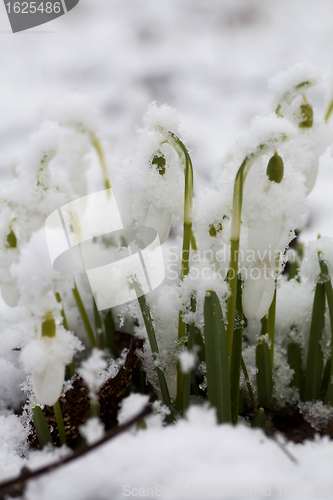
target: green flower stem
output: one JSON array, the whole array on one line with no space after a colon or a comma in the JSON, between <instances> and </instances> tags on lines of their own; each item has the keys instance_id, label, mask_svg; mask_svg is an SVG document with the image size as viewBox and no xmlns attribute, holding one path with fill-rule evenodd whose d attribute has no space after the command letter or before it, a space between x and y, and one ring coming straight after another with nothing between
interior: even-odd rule
<instances>
[{"instance_id":1,"label":"green flower stem","mask_svg":"<svg viewBox=\"0 0 333 500\"><path fill-rule=\"evenodd\" d=\"M233 199L231 227L230 261L229 265L228 282L231 294L228 299L228 307L227 318L228 322L227 329L227 343L229 356L231 356L235 314L237 290L238 260L241 225L242 206L243 200L243 190L246 177L255 160L261 155L267 152L281 141L287 139L287 136L281 134L281 137L274 140L269 145L264 143L259 145L256 150L245 158L238 170L235 181Z\"/></svg>"},{"instance_id":2,"label":"green flower stem","mask_svg":"<svg viewBox=\"0 0 333 500\"><path fill-rule=\"evenodd\" d=\"M191 240L194 248L196 251L196 243L192 231L192 215L193 193L193 168L191 159L187 149L183 142L174 134L165 130L161 126L156 129L167 139L164 141L172 146L178 155L184 167L185 179L184 206L184 219L183 242L182 251L181 274L181 281L188 275L189 271ZM184 411L184 377L179 362L177 364L177 392L176 403L182 415ZM184 344L186 336L186 326L182 319L182 315L180 312L178 326L178 340L180 346Z\"/></svg>"},{"instance_id":3,"label":"green flower stem","mask_svg":"<svg viewBox=\"0 0 333 500\"><path fill-rule=\"evenodd\" d=\"M187 409L188 409L190 401L190 397L191 379L192 372L190 371L189 373L183 374L183 404L182 406L184 414ZM187 325L187 333L188 335L187 348L189 351L193 349L195 332L195 324L191 323L190 325ZM194 296L191 299L191 310L194 314L196 311L196 300Z\"/></svg>"},{"instance_id":4,"label":"green flower stem","mask_svg":"<svg viewBox=\"0 0 333 500\"><path fill-rule=\"evenodd\" d=\"M66 371L66 375L68 379L72 378L75 374L75 364L74 357L71 362L67 365ZM62 307L61 313L63 320L63 327L67 330L69 330L67 320L64 309L64 307ZM55 295L58 303L62 303L61 295L57 292Z\"/></svg>"},{"instance_id":5,"label":"green flower stem","mask_svg":"<svg viewBox=\"0 0 333 500\"><path fill-rule=\"evenodd\" d=\"M231 294L228 299L227 323L227 346L229 355L229 359L231 359L231 355L233 340L234 323L236 306L237 290L238 268L238 259L241 224L241 217L243 197L243 192L244 182L248 171L254 160L257 155L253 154L245 158L238 171L236 176L234 188L233 203L232 212L231 231L230 260L229 266L228 281Z\"/></svg>"},{"instance_id":6,"label":"green flower stem","mask_svg":"<svg viewBox=\"0 0 333 500\"><path fill-rule=\"evenodd\" d=\"M97 136L92 132L90 132L90 136L91 142L96 151L97 154L101 165L104 181L105 189L110 189L110 183L108 177L108 171L106 162L103 149L99 140Z\"/></svg>"},{"instance_id":7,"label":"green flower stem","mask_svg":"<svg viewBox=\"0 0 333 500\"><path fill-rule=\"evenodd\" d=\"M53 407L57 423L59 435L60 443L62 445L66 445L66 436L63 418L59 400L54 404L54 406Z\"/></svg>"},{"instance_id":8,"label":"green flower stem","mask_svg":"<svg viewBox=\"0 0 333 500\"><path fill-rule=\"evenodd\" d=\"M320 399L323 365L323 355L320 344L325 322L325 288L323 283L317 281L315 291L310 329L305 377L305 384L304 395L305 401L310 401Z\"/></svg>"},{"instance_id":9,"label":"green flower stem","mask_svg":"<svg viewBox=\"0 0 333 500\"><path fill-rule=\"evenodd\" d=\"M273 299L270 307L268 312L267 331L269 336L270 342L270 354L272 369L274 366L274 351L275 329L276 306L277 289L275 283L275 289Z\"/></svg>"},{"instance_id":10,"label":"green flower stem","mask_svg":"<svg viewBox=\"0 0 333 500\"><path fill-rule=\"evenodd\" d=\"M275 281L275 287L273 299L270 307L268 312L267 331L269 336L270 342L270 352L272 368L274 368L274 353L275 331L275 326L276 310L277 288L277 275ZM279 264L280 258L279 254L275 259L276 270L278 271Z\"/></svg>"},{"instance_id":11,"label":"green flower stem","mask_svg":"<svg viewBox=\"0 0 333 500\"><path fill-rule=\"evenodd\" d=\"M84 325L90 342L92 348L96 347L96 342L93 331L91 326L83 303L80 296L76 283L74 281L74 287L72 291L77 305Z\"/></svg>"},{"instance_id":12,"label":"green flower stem","mask_svg":"<svg viewBox=\"0 0 333 500\"><path fill-rule=\"evenodd\" d=\"M63 305L62 307L61 313L63 320L63 326L66 330L70 329L68 327L67 319L65 313ZM56 299L58 303L62 303L62 301L61 297L59 293L56 293Z\"/></svg>"},{"instance_id":13,"label":"green flower stem","mask_svg":"<svg viewBox=\"0 0 333 500\"><path fill-rule=\"evenodd\" d=\"M325 397L325 403L333 406L333 292L331 280L329 273L328 268L322 257L319 253L319 262L322 276L327 278L324 284L325 292L327 300L328 307L330 319L331 331L331 347L330 370L330 374L328 388Z\"/></svg>"},{"instance_id":14,"label":"green flower stem","mask_svg":"<svg viewBox=\"0 0 333 500\"><path fill-rule=\"evenodd\" d=\"M135 289L138 296L138 300L148 336L148 338L153 355L156 359L159 353L159 350L156 338L153 322L151 315L150 308L146 300L145 295L139 296L141 292L141 289L138 283L134 282ZM174 419L173 410L168 388L165 377L164 372L157 366L155 367L158 379L162 397L163 403L170 409L172 421Z\"/></svg>"},{"instance_id":15,"label":"green flower stem","mask_svg":"<svg viewBox=\"0 0 333 500\"><path fill-rule=\"evenodd\" d=\"M238 279L237 292L237 299L236 308L238 319L238 323L233 336L233 342L230 369L230 389L231 401L232 421L234 425L238 422L239 402L239 387L241 363L242 349L243 323L242 294L242 290L241 288L242 284L241 279Z\"/></svg>"},{"instance_id":16,"label":"green flower stem","mask_svg":"<svg viewBox=\"0 0 333 500\"><path fill-rule=\"evenodd\" d=\"M327 123L332 113L333 109L333 100L331 100L331 101L328 108L324 118L325 122Z\"/></svg>"},{"instance_id":17,"label":"green flower stem","mask_svg":"<svg viewBox=\"0 0 333 500\"><path fill-rule=\"evenodd\" d=\"M44 414L41 408L37 405L32 409L33 415L33 421L36 432L37 437L40 447L43 448L48 445L53 445L53 443L49 428Z\"/></svg>"},{"instance_id":18,"label":"green flower stem","mask_svg":"<svg viewBox=\"0 0 333 500\"><path fill-rule=\"evenodd\" d=\"M207 385L208 398L210 402L217 410L217 414L219 423L232 422L231 411L229 370L228 355L222 310L218 297L214 291L210 291L206 293L204 305L204 330L205 342Z\"/></svg>"}]
</instances>

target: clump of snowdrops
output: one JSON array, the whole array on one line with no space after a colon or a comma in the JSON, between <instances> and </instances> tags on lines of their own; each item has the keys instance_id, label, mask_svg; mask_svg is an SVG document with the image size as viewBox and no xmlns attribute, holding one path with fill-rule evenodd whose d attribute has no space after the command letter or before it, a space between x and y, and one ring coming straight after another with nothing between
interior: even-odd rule
<instances>
[{"instance_id":1,"label":"clump of snowdrops","mask_svg":"<svg viewBox=\"0 0 333 500\"><path fill-rule=\"evenodd\" d=\"M140 377L134 377L129 392L142 393L143 401L155 402L155 410L168 424L184 416L190 404L208 404L214 406L219 423L235 423L248 408L254 411L256 425L264 423L265 409L303 402L318 402L333 406L333 294L331 280L333 273L333 239L322 236L305 247L296 236L306 226L306 198L315 185L320 157L332 143L333 134L328 122L332 109L331 104L325 117L318 116L308 94L319 79L311 65L303 64L289 69L272 80L272 113L252 119L251 128L241 137L212 188L195 199L192 160L173 109L153 103L144 118L144 128L138 131L137 155L119 169L107 162L99 136L97 114L85 100L77 96L59 107L31 138L29 146L16 170L16 176L1 192L0 232L1 254L0 276L3 305L0 370L2 410L23 411L28 426L32 420L41 447L53 442L43 411L46 405L54 408L61 444L66 445L66 430L59 400L79 375L88 387L91 407L86 425L94 418L96 435L103 435L103 427L99 420L99 390L105 382L122 368L115 345L115 330L122 330L144 340L143 348L138 350ZM98 310L85 273L58 272L52 268L45 236L45 219L66 203L103 189L114 192L125 225L149 227L155 230L164 251L165 278L163 284L145 295L139 293L141 284L134 271L128 270L128 282L137 292L137 299L110 309ZM120 258L128 244L122 235L95 241L114 260ZM73 217L71 226L74 233L80 231L80 222Z\"/></svg>"}]
</instances>

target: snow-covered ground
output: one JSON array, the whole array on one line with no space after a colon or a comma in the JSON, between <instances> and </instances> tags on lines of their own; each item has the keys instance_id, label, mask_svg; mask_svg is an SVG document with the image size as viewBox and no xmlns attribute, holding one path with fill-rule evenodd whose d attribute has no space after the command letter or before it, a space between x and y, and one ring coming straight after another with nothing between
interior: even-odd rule
<instances>
[{"instance_id":1,"label":"snow-covered ground","mask_svg":"<svg viewBox=\"0 0 333 500\"><path fill-rule=\"evenodd\" d=\"M270 110L270 96L266 82L276 73L292 64L308 60L317 66L325 82L312 92L317 112L323 115L333 92L332 30L333 2L329 0L81 0L78 6L67 15L49 24L25 33L11 35L4 5L0 4L0 166L2 183L9 179L30 133L37 128L53 102L72 91L84 93L99 107L101 115L101 129L111 169L120 169L124 158L132 155L136 147L135 126L140 123L150 101L165 102L176 108L189 145L193 150L196 194L213 183L240 132L247 128L253 115ZM244 427L216 426L211 412L193 408L188 419L163 430L152 427L135 435L127 433L71 466L31 484L27 493L27 499L117 500L126 497L144 496L168 498L246 496L265 497L303 496L307 498L330 497L333 493L332 474L333 444L326 439L303 445L288 444L287 449L298 460L296 464L271 440L261 433ZM333 182L332 159L328 151L322 159L318 181L308 200L310 226L303 233L303 239L314 238L317 233L333 235L331 186ZM25 434L16 416L1 416L0 421L0 466L2 479L18 473L22 464L20 455L25 449ZM44 465L48 458L44 454L33 454L27 466Z\"/></svg>"}]
</instances>

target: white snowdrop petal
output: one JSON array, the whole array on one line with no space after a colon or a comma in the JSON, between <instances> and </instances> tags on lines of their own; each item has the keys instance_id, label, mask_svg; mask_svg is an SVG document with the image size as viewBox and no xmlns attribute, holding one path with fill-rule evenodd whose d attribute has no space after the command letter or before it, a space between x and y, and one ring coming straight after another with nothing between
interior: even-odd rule
<instances>
[{"instance_id":1,"label":"white snowdrop petal","mask_svg":"<svg viewBox=\"0 0 333 500\"><path fill-rule=\"evenodd\" d=\"M162 208L158 209L154 207L150 207L146 218L145 225L147 227L151 227L155 229L158 233L159 238L161 245L165 242L169 235L171 226L171 215L168 209Z\"/></svg>"},{"instance_id":2,"label":"white snowdrop petal","mask_svg":"<svg viewBox=\"0 0 333 500\"><path fill-rule=\"evenodd\" d=\"M58 363L50 363L41 371L33 370L32 377L33 387L36 398L40 404L52 406L57 402L62 392L65 374L65 366Z\"/></svg>"},{"instance_id":3,"label":"white snowdrop petal","mask_svg":"<svg viewBox=\"0 0 333 500\"><path fill-rule=\"evenodd\" d=\"M12 279L11 281L4 283L1 284L1 291L2 297L5 303L10 307L16 307L20 298L20 292L17 285L17 281L16 279Z\"/></svg>"},{"instance_id":4,"label":"white snowdrop petal","mask_svg":"<svg viewBox=\"0 0 333 500\"><path fill-rule=\"evenodd\" d=\"M245 280L242 298L243 310L247 319L253 319L260 320L268 311L273 299L275 286L275 279L272 272L266 272L263 265L259 264L256 268L258 272L249 274L251 275ZM251 271L253 271L253 267Z\"/></svg>"}]
</instances>

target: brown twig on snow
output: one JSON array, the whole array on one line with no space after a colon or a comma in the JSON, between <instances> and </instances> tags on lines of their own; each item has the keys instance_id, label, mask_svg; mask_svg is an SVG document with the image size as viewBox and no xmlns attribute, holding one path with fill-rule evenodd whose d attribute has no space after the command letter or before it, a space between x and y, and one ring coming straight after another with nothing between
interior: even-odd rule
<instances>
[{"instance_id":1,"label":"brown twig on snow","mask_svg":"<svg viewBox=\"0 0 333 500\"><path fill-rule=\"evenodd\" d=\"M141 412L126 423L113 429L112 429L105 433L103 437L91 445L79 448L70 455L57 462L48 465L34 471L30 471L26 468L23 468L20 476L0 484L0 498L2 499L6 495L16 496L22 494L26 483L31 480L53 471L72 461L77 459L94 450L104 444L109 440L127 430L147 416L152 413L152 409L150 405L147 405Z\"/></svg>"}]
</instances>

